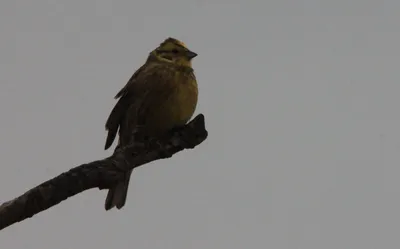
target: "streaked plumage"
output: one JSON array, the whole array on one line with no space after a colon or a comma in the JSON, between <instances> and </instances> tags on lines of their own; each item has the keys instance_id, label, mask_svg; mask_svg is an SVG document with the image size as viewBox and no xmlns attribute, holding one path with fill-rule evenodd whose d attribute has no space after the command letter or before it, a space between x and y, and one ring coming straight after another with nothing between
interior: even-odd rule
<instances>
[{"instance_id":1,"label":"streaked plumage","mask_svg":"<svg viewBox=\"0 0 400 249\"><path fill-rule=\"evenodd\" d=\"M183 43L173 38L168 38L157 48L150 53L145 64L136 71L125 86L119 91L115 98L119 100L111 112L106 124L106 129L108 133L105 145L105 149L109 148L113 142L118 131L119 137L119 141L117 147L123 147L129 144L134 139L141 139L146 136L153 137L157 137L167 133L171 129L186 124L192 116L195 110L197 104L198 92L196 79L191 65L191 61L197 54L187 49ZM105 204L106 211L115 206L119 209L123 207L125 203L131 172L128 172L124 181L119 183L114 187L109 190Z\"/></svg>"}]
</instances>

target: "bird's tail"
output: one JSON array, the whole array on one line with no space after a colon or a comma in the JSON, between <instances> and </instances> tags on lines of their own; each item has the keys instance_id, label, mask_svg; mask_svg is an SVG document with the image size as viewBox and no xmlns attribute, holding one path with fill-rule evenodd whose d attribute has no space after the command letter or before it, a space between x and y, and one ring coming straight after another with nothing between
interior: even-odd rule
<instances>
[{"instance_id":1,"label":"bird's tail","mask_svg":"<svg viewBox=\"0 0 400 249\"><path fill-rule=\"evenodd\" d=\"M129 184L130 179L133 169L130 170L126 172L125 179L122 181L117 183L116 185L109 189L105 202L105 209L108 210L116 206L119 210L120 209L124 206L126 201ZM135 138L135 141L140 140L146 140L147 138L146 136L139 132L138 131L138 127L136 127L134 133L129 137L125 136L119 137L118 145L116 147L114 151L115 154L117 150L121 149L123 144L130 144ZM124 138L128 138L129 139L122 140L120 140Z\"/></svg>"},{"instance_id":2,"label":"bird's tail","mask_svg":"<svg viewBox=\"0 0 400 249\"><path fill-rule=\"evenodd\" d=\"M114 186L109 189L105 202L105 209L108 210L116 206L119 210L120 209L124 206L126 201L129 184L130 179L133 169L126 172L125 179L120 182L119 182ZM121 138L120 138L116 147L114 151L114 153L121 148Z\"/></svg>"},{"instance_id":3,"label":"bird's tail","mask_svg":"<svg viewBox=\"0 0 400 249\"><path fill-rule=\"evenodd\" d=\"M108 210L116 206L119 210L120 209L124 206L126 201L129 184L130 179L132 171L133 170L129 170L126 175L125 179L122 181L118 183L113 187L109 189L106 199L105 204L105 209Z\"/></svg>"}]
</instances>

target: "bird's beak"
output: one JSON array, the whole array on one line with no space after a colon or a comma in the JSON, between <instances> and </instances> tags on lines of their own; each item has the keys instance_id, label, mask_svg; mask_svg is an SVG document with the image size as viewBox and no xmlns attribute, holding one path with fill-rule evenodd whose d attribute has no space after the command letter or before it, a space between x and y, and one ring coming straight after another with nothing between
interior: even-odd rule
<instances>
[{"instance_id":1,"label":"bird's beak","mask_svg":"<svg viewBox=\"0 0 400 249\"><path fill-rule=\"evenodd\" d=\"M186 54L189 59L192 59L197 56L197 53L193 52L189 50L188 51L187 49Z\"/></svg>"}]
</instances>

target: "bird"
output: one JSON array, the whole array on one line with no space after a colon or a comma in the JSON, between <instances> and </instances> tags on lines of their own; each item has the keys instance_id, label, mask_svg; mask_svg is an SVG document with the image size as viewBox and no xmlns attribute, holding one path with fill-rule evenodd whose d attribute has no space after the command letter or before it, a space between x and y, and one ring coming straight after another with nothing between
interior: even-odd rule
<instances>
[{"instance_id":1,"label":"bird","mask_svg":"<svg viewBox=\"0 0 400 249\"><path fill-rule=\"evenodd\" d=\"M105 144L105 151L113 144L118 131L119 139L115 150L122 148L136 141L144 141L145 138L159 138L175 128L183 126L190 120L194 113L198 102L198 87L192 64L192 59L196 57L197 53L189 50L185 44L177 39L170 37L162 42L158 47L150 52L145 62L131 77L123 88L119 91L115 97L118 100L111 112L106 122L105 128L108 133ZM120 209L124 206L126 201L129 182L133 170L129 170L122 181L111 187L108 191L105 203L105 209L108 210L114 207Z\"/></svg>"}]
</instances>

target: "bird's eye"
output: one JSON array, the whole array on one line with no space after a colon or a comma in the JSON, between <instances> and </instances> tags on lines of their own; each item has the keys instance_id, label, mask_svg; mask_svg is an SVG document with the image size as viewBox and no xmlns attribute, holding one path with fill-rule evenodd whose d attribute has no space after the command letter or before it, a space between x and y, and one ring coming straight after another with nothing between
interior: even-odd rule
<instances>
[{"instance_id":1,"label":"bird's eye","mask_svg":"<svg viewBox=\"0 0 400 249\"><path fill-rule=\"evenodd\" d=\"M178 50L177 49L174 49L173 48L172 53L177 54L178 52Z\"/></svg>"}]
</instances>

